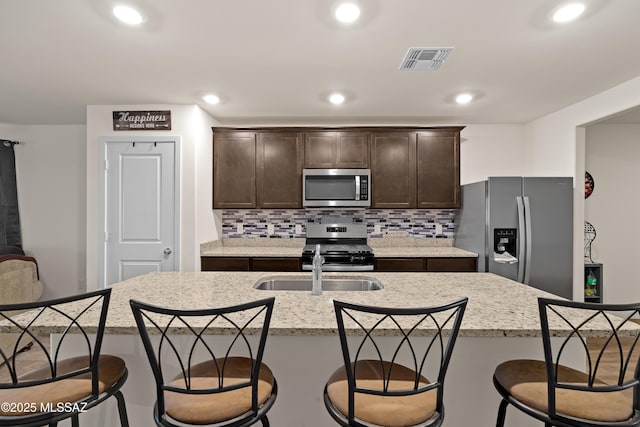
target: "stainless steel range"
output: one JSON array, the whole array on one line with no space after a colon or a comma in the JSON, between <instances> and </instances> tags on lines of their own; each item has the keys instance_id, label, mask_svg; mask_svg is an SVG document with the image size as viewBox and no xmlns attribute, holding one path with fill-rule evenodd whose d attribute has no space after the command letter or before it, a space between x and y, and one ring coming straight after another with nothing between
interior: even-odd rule
<instances>
[{"instance_id":1,"label":"stainless steel range","mask_svg":"<svg viewBox=\"0 0 640 427\"><path fill-rule=\"evenodd\" d=\"M302 269L306 271L312 271L312 262L315 252L316 244L320 244L320 253L324 258L323 271L373 271L374 263L374 256L372 248L367 245L367 232L365 223L342 223L333 222L329 223L307 223L307 234L306 243L302 255Z\"/></svg>"}]
</instances>

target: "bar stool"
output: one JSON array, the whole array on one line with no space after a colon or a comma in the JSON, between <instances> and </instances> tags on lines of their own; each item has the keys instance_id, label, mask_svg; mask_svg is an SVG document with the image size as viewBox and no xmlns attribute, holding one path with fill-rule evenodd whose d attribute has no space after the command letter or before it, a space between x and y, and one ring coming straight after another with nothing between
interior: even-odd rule
<instances>
[{"instance_id":1,"label":"bar stool","mask_svg":"<svg viewBox=\"0 0 640 427\"><path fill-rule=\"evenodd\" d=\"M156 425L170 427L204 425L243 427L252 425L260 421L264 427L270 426L267 415L277 396L277 383L271 371L262 360L275 297L230 307L192 310L180 310L154 306L133 300L129 301L155 378L157 398L153 413ZM203 337L208 333L227 335L226 337L216 337L212 343ZM251 339L247 334L259 334L259 339Z\"/></svg>"},{"instance_id":2,"label":"bar stool","mask_svg":"<svg viewBox=\"0 0 640 427\"><path fill-rule=\"evenodd\" d=\"M385 308L353 304L334 300L334 305L344 364L331 375L324 389L324 402L329 413L340 426L360 426L411 427L440 426L444 420L443 387L445 376L466 306L468 298L463 298L444 305L422 308ZM425 375L432 372L434 381L430 381ZM376 339L386 334L384 344ZM393 345L389 345L388 340L395 338Z\"/></svg>"},{"instance_id":3,"label":"bar stool","mask_svg":"<svg viewBox=\"0 0 640 427\"><path fill-rule=\"evenodd\" d=\"M127 369L124 361L118 357L100 354L111 290L110 288L81 295L45 301L0 306L0 332L9 332L19 335L10 355L0 349L0 403L0 426L29 426L56 425L59 421L70 418L74 427L79 425L78 415L112 396L117 400L121 426L129 427L124 399L120 390L127 377ZM85 345L73 348L74 352L79 352L78 356L65 359L58 358L65 347L65 339L71 334L81 334ZM20 351L28 344L31 352L39 354L45 361L34 369L21 366ZM60 339L52 347L38 338L40 328L59 324Z\"/></svg>"},{"instance_id":4,"label":"bar stool","mask_svg":"<svg viewBox=\"0 0 640 427\"><path fill-rule=\"evenodd\" d=\"M510 360L499 365L495 370L493 379L495 387L502 397L497 418L497 427L504 426L507 406L511 405L548 426L573 427L627 427L640 426L638 364L639 358L636 350L640 333L638 326L630 324L631 317L639 314L640 304L611 305L538 298L545 360ZM571 339L585 353L586 369L575 369L562 364L568 351L572 346ZM586 340L591 330L603 330L608 331L599 348L588 350ZM613 368L616 380L608 382L602 381L602 371L609 362L604 362L605 352L607 358L615 360ZM565 339L552 339L552 331L557 328L566 330L567 326L571 332Z\"/></svg>"}]
</instances>

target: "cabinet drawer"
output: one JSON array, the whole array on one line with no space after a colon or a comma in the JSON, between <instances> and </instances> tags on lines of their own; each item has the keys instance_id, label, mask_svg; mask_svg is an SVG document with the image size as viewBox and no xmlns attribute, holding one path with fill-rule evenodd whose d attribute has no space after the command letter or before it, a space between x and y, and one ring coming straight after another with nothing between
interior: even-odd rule
<instances>
[{"instance_id":1,"label":"cabinet drawer","mask_svg":"<svg viewBox=\"0 0 640 427\"><path fill-rule=\"evenodd\" d=\"M246 257L201 257L201 271L250 271L250 258Z\"/></svg>"},{"instance_id":2,"label":"cabinet drawer","mask_svg":"<svg viewBox=\"0 0 640 427\"><path fill-rule=\"evenodd\" d=\"M253 258L252 269L254 271L300 271L300 258L284 258L266 257L261 258Z\"/></svg>"},{"instance_id":3,"label":"cabinet drawer","mask_svg":"<svg viewBox=\"0 0 640 427\"><path fill-rule=\"evenodd\" d=\"M477 270L476 264L477 258L428 258L426 269L429 272L476 272Z\"/></svg>"},{"instance_id":4,"label":"cabinet drawer","mask_svg":"<svg viewBox=\"0 0 640 427\"><path fill-rule=\"evenodd\" d=\"M375 271L389 271L402 272L421 271L425 271L426 267L425 258L375 258Z\"/></svg>"}]
</instances>

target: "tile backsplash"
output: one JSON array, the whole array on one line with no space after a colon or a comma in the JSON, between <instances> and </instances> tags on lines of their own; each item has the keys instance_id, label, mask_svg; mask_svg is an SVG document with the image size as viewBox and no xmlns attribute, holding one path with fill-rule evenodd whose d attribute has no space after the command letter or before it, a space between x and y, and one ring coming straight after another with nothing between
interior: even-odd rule
<instances>
[{"instance_id":1,"label":"tile backsplash","mask_svg":"<svg viewBox=\"0 0 640 427\"><path fill-rule=\"evenodd\" d=\"M369 238L380 238L384 236L423 238L453 238L455 229L454 221L458 210L453 209L409 210L377 209L355 210L307 209L274 209L270 210L260 209L245 210L235 209L223 209L222 214L222 228L223 238L251 238L255 237L270 238L306 238L306 223L317 222L326 217L337 218L346 222L366 222L367 230Z\"/></svg>"}]
</instances>

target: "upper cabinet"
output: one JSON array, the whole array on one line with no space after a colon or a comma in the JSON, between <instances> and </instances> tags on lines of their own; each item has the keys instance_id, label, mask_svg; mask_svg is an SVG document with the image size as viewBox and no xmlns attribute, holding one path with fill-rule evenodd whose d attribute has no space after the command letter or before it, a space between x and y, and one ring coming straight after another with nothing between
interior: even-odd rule
<instances>
[{"instance_id":1,"label":"upper cabinet","mask_svg":"<svg viewBox=\"0 0 640 427\"><path fill-rule=\"evenodd\" d=\"M372 208L412 209L417 208L460 208L460 132L464 127L410 128L379 127L375 128L348 128L332 129L280 127L246 129L214 128L213 208L266 208L302 208L302 168L371 168Z\"/></svg>"},{"instance_id":2,"label":"upper cabinet","mask_svg":"<svg viewBox=\"0 0 640 427\"><path fill-rule=\"evenodd\" d=\"M234 132L214 133L213 158L213 207L218 209L229 208L240 208L247 209L256 207L256 132L240 131Z\"/></svg>"},{"instance_id":3,"label":"upper cabinet","mask_svg":"<svg viewBox=\"0 0 640 427\"><path fill-rule=\"evenodd\" d=\"M214 129L213 148L214 155L213 174L213 207L217 209L232 208L248 209L253 208L301 208L301 181L303 154L302 134L297 132L277 131L250 131L244 130Z\"/></svg>"},{"instance_id":4,"label":"upper cabinet","mask_svg":"<svg viewBox=\"0 0 640 427\"><path fill-rule=\"evenodd\" d=\"M369 144L368 133L364 131L339 130L337 131L311 131L305 132L304 147L304 168L369 168Z\"/></svg>"},{"instance_id":5,"label":"upper cabinet","mask_svg":"<svg viewBox=\"0 0 640 427\"><path fill-rule=\"evenodd\" d=\"M417 133L417 153L416 157L417 171L417 208L460 208L460 183L459 178L460 148L459 129L440 129L431 131L421 131Z\"/></svg>"},{"instance_id":6,"label":"upper cabinet","mask_svg":"<svg viewBox=\"0 0 640 427\"><path fill-rule=\"evenodd\" d=\"M414 208L416 204L416 159L415 155L416 145L416 132L388 132L378 131L372 133L371 142L372 208Z\"/></svg>"},{"instance_id":7,"label":"upper cabinet","mask_svg":"<svg viewBox=\"0 0 640 427\"><path fill-rule=\"evenodd\" d=\"M256 163L257 179L257 207L266 209L287 208L302 208L302 175L303 151L302 134L297 132L261 132L258 134Z\"/></svg>"},{"instance_id":8,"label":"upper cabinet","mask_svg":"<svg viewBox=\"0 0 640 427\"><path fill-rule=\"evenodd\" d=\"M372 131L371 136L372 208L460 208L460 132L462 127L430 128L419 128L393 132L383 129Z\"/></svg>"}]
</instances>

